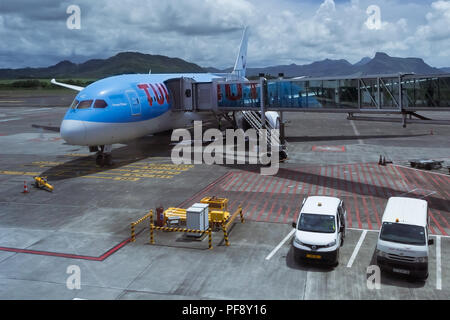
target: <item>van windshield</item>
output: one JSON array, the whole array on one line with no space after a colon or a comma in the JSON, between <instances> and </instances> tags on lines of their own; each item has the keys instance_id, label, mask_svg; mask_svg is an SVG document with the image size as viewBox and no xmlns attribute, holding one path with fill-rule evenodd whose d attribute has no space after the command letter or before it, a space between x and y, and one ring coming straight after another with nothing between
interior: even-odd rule
<instances>
[{"instance_id":1,"label":"van windshield","mask_svg":"<svg viewBox=\"0 0 450 320\"><path fill-rule=\"evenodd\" d=\"M386 241L415 245L425 245L425 231L424 227L412 225L404 224L389 222L384 222L381 230L380 239Z\"/></svg>"},{"instance_id":2,"label":"van windshield","mask_svg":"<svg viewBox=\"0 0 450 320\"><path fill-rule=\"evenodd\" d=\"M324 215L312 214L302 213L299 222L298 229L302 231L312 232L325 233L334 233L336 229L335 224L335 217L331 215Z\"/></svg>"}]
</instances>

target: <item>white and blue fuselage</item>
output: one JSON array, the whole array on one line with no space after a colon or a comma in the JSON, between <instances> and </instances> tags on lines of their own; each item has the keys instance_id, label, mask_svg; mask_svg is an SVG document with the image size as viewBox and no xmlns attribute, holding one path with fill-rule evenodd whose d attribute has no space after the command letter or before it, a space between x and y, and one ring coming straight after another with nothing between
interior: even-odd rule
<instances>
[{"instance_id":1,"label":"white and blue fuselage","mask_svg":"<svg viewBox=\"0 0 450 320\"><path fill-rule=\"evenodd\" d=\"M95 82L80 91L63 119L60 130L62 138L69 144L91 146L109 145L130 140L150 134L190 125L192 121L202 119L202 115L188 112L171 112L171 97L169 91L164 82L170 79L185 77L200 82L209 82L221 76L210 74L130 74L109 77Z\"/></svg>"}]
</instances>

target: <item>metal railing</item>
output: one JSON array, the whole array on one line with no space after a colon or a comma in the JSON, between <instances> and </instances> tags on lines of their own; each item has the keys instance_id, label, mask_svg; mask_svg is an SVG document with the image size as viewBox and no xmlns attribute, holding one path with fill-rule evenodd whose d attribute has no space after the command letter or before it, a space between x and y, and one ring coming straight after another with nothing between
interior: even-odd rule
<instances>
[{"instance_id":1,"label":"metal railing","mask_svg":"<svg viewBox=\"0 0 450 320\"><path fill-rule=\"evenodd\" d=\"M266 140L268 146L281 146L279 135L273 134L274 129L272 125L267 119L262 117L260 112L254 111L243 111L242 114L245 119L256 131L259 137Z\"/></svg>"},{"instance_id":2,"label":"metal railing","mask_svg":"<svg viewBox=\"0 0 450 320\"><path fill-rule=\"evenodd\" d=\"M135 242L136 240L136 234L135 230L136 226L148 219L150 219L150 225L152 222L153 212L151 209L149 213L138 220L134 222L131 223L131 242Z\"/></svg>"}]
</instances>

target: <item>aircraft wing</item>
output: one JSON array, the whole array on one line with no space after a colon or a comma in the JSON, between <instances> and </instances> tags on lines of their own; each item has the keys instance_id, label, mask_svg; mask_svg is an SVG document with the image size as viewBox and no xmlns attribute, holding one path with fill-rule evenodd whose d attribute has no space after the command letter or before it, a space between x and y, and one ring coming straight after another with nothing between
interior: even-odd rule
<instances>
[{"instance_id":1,"label":"aircraft wing","mask_svg":"<svg viewBox=\"0 0 450 320\"><path fill-rule=\"evenodd\" d=\"M58 82L54 79L52 79L51 82L53 84L68 88L73 90L80 91L84 89L84 87L73 85L72 85Z\"/></svg>"}]
</instances>

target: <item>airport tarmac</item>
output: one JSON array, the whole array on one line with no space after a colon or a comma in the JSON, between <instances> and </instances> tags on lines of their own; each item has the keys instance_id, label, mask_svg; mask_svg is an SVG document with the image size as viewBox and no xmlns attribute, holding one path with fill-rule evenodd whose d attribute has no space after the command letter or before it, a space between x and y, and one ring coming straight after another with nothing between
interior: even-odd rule
<instances>
[{"instance_id":1,"label":"airport tarmac","mask_svg":"<svg viewBox=\"0 0 450 320\"><path fill-rule=\"evenodd\" d=\"M192 164L174 165L170 158L172 146L168 135L148 136L126 144L113 146L114 166L101 168L95 165L94 157L83 147L66 145L59 135L58 128L66 109L59 106L60 99L70 101L71 97L45 97L36 105L26 97L17 97L0 99L0 299L279 299L284 300L319 299L343 300L354 299L450 299L450 177L447 170L426 171L411 169L407 160L424 158L445 161L445 167L450 165L450 127L413 124L403 129L400 124L347 121L345 114L285 113L289 158L275 176L261 176L257 166ZM368 289L366 268L374 263L374 252L383 209L389 196L410 196L427 200L430 208L431 232L436 244L430 247L429 276L426 281L417 281L382 272L381 289ZM338 267L331 268L295 262L292 251L292 222L296 218L303 199L308 195L325 195L341 197L346 202L348 231ZM213 232L212 249L208 251L208 239L187 241L180 233L155 231L155 244L150 245L148 223L138 226L136 242L130 242L130 224L157 207L187 207L205 196L229 197L231 212L241 205L245 216L245 224L237 219L230 232L230 246L226 246L222 231ZM31 187L34 175L44 175L55 188L52 193ZM81 289L69 289L67 283L71 278L71 265L80 268ZM378 166L380 154L391 160L394 164ZM22 193L25 180L31 193Z\"/></svg>"}]
</instances>

